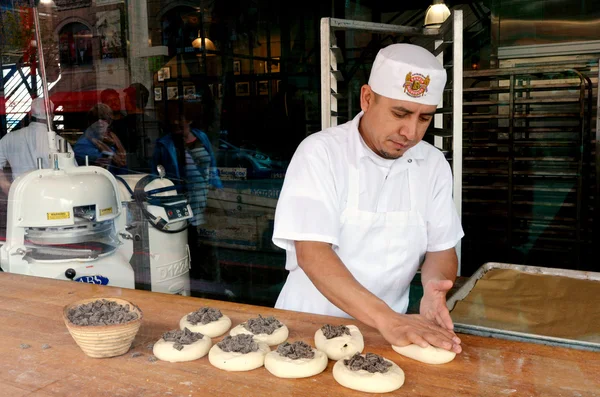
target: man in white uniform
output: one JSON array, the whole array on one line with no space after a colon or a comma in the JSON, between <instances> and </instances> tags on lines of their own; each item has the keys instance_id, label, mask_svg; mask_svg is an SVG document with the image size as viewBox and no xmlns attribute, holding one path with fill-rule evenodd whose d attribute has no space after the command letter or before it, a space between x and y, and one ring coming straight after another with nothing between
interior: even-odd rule
<instances>
[{"instance_id":1,"label":"man in white uniform","mask_svg":"<svg viewBox=\"0 0 600 397\"><path fill-rule=\"evenodd\" d=\"M8 194L12 181L22 174L37 168L37 158L42 158L44 168L49 168L49 155L50 151L47 132L48 128L46 120L46 115L43 98L36 98L32 101L31 110L31 114L32 120L28 126L21 129L10 132L0 140L0 187L4 193ZM12 170L12 175L8 175L2 170L9 164ZM53 118L54 105L50 100L50 117ZM58 149L60 142L63 138L56 135L56 143ZM70 144L67 149L72 152ZM76 165L75 161L73 156L73 164Z\"/></svg>"},{"instance_id":2,"label":"man in white uniform","mask_svg":"<svg viewBox=\"0 0 600 397\"><path fill-rule=\"evenodd\" d=\"M344 317L351 316L379 330L389 343L400 346L412 343L425 347L429 344L459 353L461 340L453 333L453 324L446 306L446 293L452 287L457 271L456 245L464 235L452 198L452 177L449 165L440 151L422 140L441 99L446 80L446 73L439 61L424 48L408 44L395 44L382 49L375 59L368 84L361 88L361 111L351 122L310 135L299 146L288 168L276 211L273 242L286 251L289 275L276 304L277 308ZM407 315L409 286L420 265L424 292L419 315Z\"/></svg>"}]
</instances>

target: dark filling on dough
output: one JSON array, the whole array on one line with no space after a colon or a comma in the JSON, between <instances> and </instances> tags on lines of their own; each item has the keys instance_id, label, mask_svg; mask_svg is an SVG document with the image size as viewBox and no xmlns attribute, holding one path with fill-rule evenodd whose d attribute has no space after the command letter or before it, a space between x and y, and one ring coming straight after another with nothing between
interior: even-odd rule
<instances>
[{"instance_id":1,"label":"dark filling on dough","mask_svg":"<svg viewBox=\"0 0 600 397\"><path fill-rule=\"evenodd\" d=\"M351 335L350 331L348 327L343 325L337 326L333 326L329 324L325 324L321 329L321 330L326 338L326 339L330 339L344 335Z\"/></svg>"},{"instance_id":2,"label":"dark filling on dough","mask_svg":"<svg viewBox=\"0 0 600 397\"><path fill-rule=\"evenodd\" d=\"M70 322L76 325L85 326L94 326L120 324L126 323L138 319L138 313L132 312L129 305L121 305L116 302L103 299L84 304L80 305L74 308L70 309L67 316Z\"/></svg>"},{"instance_id":3,"label":"dark filling on dough","mask_svg":"<svg viewBox=\"0 0 600 397\"><path fill-rule=\"evenodd\" d=\"M364 356L356 352L350 359L345 359L344 363L350 370L354 371L365 370L371 373L386 373L393 364L387 361L382 357L373 353L368 353Z\"/></svg>"},{"instance_id":4,"label":"dark filling on dough","mask_svg":"<svg viewBox=\"0 0 600 397\"><path fill-rule=\"evenodd\" d=\"M242 324L245 329L253 333L254 335L263 334L271 335L276 329L280 328L284 325L272 316L264 318L260 314L259 317L250 319L246 323Z\"/></svg>"},{"instance_id":5,"label":"dark filling on dough","mask_svg":"<svg viewBox=\"0 0 600 397\"><path fill-rule=\"evenodd\" d=\"M203 307L198 310L192 313L187 316L187 320L193 325L198 325L196 324L200 323L204 325L215 321L224 316L219 309L212 308L208 307Z\"/></svg>"},{"instance_id":6,"label":"dark filling on dough","mask_svg":"<svg viewBox=\"0 0 600 397\"><path fill-rule=\"evenodd\" d=\"M227 336L220 342L216 344L222 351L227 352L236 352L244 354L255 352L259 350L259 345L253 340L253 335L245 334L241 334L234 336Z\"/></svg>"},{"instance_id":7,"label":"dark filling on dough","mask_svg":"<svg viewBox=\"0 0 600 397\"><path fill-rule=\"evenodd\" d=\"M184 345L189 345L203 338L204 336L202 333L190 331L188 328L184 328L184 330L175 330L169 331L163 334L162 339L168 342L174 342L173 348L179 351L183 349Z\"/></svg>"},{"instance_id":8,"label":"dark filling on dough","mask_svg":"<svg viewBox=\"0 0 600 397\"><path fill-rule=\"evenodd\" d=\"M302 341L297 341L291 344L286 342L278 346L277 351L280 355L289 358L293 360L305 358L312 359L315 355L313 348L309 345Z\"/></svg>"}]
</instances>

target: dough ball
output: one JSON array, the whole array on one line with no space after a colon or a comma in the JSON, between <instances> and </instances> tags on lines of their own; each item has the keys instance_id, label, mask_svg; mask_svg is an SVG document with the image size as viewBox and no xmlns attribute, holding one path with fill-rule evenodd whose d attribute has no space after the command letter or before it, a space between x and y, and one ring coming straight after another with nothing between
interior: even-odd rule
<instances>
[{"instance_id":1,"label":"dough ball","mask_svg":"<svg viewBox=\"0 0 600 397\"><path fill-rule=\"evenodd\" d=\"M265 358L265 368L273 375L280 378L304 378L316 375L324 371L328 363L328 359L325 353L313 348L314 358L303 358L293 359L282 355L277 351L271 351Z\"/></svg>"},{"instance_id":2,"label":"dough ball","mask_svg":"<svg viewBox=\"0 0 600 397\"><path fill-rule=\"evenodd\" d=\"M258 344L259 347L258 351L248 353L230 352L225 352L216 344L209 350L208 358L210 363L217 368L227 371L249 371L263 366L265 360L265 356L271 351L267 344L260 342Z\"/></svg>"},{"instance_id":3,"label":"dough ball","mask_svg":"<svg viewBox=\"0 0 600 397\"><path fill-rule=\"evenodd\" d=\"M421 362L429 364L445 364L455 359L456 353L429 345L427 348L423 348L415 344L411 344L403 347L400 347L392 345L393 350L402 355Z\"/></svg>"},{"instance_id":4,"label":"dough ball","mask_svg":"<svg viewBox=\"0 0 600 397\"><path fill-rule=\"evenodd\" d=\"M271 334L259 334L255 335L244 327L243 324L239 324L230 331L230 335L233 336L241 334L246 334L253 335L256 341L265 343L269 346L279 345L287 340L289 333L288 327L284 325L277 329Z\"/></svg>"},{"instance_id":5,"label":"dough ball","mask_svg":"<svg viewBox=\"0 0 600 397\"><path fill-rule=\"evenodd\" d=\"M153 347L153 353L158 359L169 362L183 362L196 360L205 356L210 350L212 343L211 339L208 336L204 335L204 337L188 345L184 345L180 351L174 348L175 342L168 342L163 339L162 338L155 343Z\"/></svg>"},{"instance_id":6,"label":"dough ball","mask_svg":"<svg viewBox=\"0 0 600 397\"><path fill-rule=\"evenodd\" d=\"M317 330L315 334L315 345L317 349L325 352L329 359L336 361L346 357L350 357L357 353L362 353L364 346L364 339L358 327L354 325L347 325L351 335L344 335L328 339L326 338L321 329Z\"/></svg>"},{"instance_id":7,"label":"dough ball","mask_svg":"<svg viewBox=\"0 0 600 397\"><path fill-rule=\"evenodd\" d=\"M232 322L228 316L224 315L217 320L206 324L198 323L194 325L187 320L188 315L192 314L194 312L191 312L182 317L179 323L180 329L188 328L191 332L199 332L203 334L212 338L218 337L224 334L228 331L231 326Z\"/></svg>"},{"instance_id":8,"label":"dough ball","mask_svg":"<svg viewBox=\"0 0 600 397\"><path fill-rule=\"evenodd\" d=\"M354 371L349 369L344 363L344 359L340 359L333 367L333 377L342 386L358 391L372 393L385 393L394 391L398 389L404 384L405 378L403 370L397 365L389 360L385 359L393 365L384 373L377 372L373 373L363 370Z\"/></svg>"}]
</instances>

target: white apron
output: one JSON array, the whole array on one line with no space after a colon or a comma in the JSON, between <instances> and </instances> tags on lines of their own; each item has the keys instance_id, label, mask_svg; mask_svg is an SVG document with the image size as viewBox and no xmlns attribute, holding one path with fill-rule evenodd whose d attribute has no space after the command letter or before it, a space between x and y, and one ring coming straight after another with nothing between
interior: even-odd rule
<instances>
[{"instance_id":1,"label":"white apron","mask_svg":"<svg viewBox=\"0 0 600 397\"><path fill-rule=\"evenodd\" d=\"M359 210L359 172L356 165L349 163L348 197L347 206L341 216L340 246L335 251L359 283L372 293L384 301L396 312L405 313L408 306L410 284L426 252L427 244L427 234L426 225L417 208L424 195L420 188L427 184L419 180L418 164L411 160L393 166L407 169L410 193L410 210L380 213ZM331 303L319 292L301 268L298 267L290 272L275 307L290 310L342 317L350 317Z\"/></svg>"}]
</instances>

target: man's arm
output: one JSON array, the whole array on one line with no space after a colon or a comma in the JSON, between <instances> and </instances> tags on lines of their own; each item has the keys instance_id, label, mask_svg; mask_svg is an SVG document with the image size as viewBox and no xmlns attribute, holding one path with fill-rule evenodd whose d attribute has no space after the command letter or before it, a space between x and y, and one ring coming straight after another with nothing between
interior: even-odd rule
<instances>
[{"instance_id":1,"label":"man's arm","mask_svg":"<svg viewBox=\"0 0 600 397\"><path fill-rule=\"evenodd\" d=\"M295 245L298 263L316 287L329 301L348 314L369 326L377 328L387 341L393 345L404 346L413 343L425 347L429 344L449 350L460 352L459 340L452 332L437 326L422 316L418 315L405 315L394 312L386 303L371 293L355 279L328 243L308 241L296 241Z\"/></svg>"},{"instance_id":2,"label":"man's arm","mask_svg":"<svg viewBox=\"0 0 600 397\"><path fill-rule=\"evenodd\" d=\"M115 154L112 158L112 162L119 167L125 167L127 164L126 157L127 153L121 142L115 133L111 131L108 131L105 136L103 142L100 142L105 145L107 149L99 148L104 151L108 150L112 152L113 151L111 147L106 145L114 145L115 149ZM94 143L100 143L99 141Z\"/></svg>"},{"instance_id":3,"label":"man's arm","mask_svg":"<svg viewBox=\"0 0 600 397\"><path fill-rule=\"evenodd\" d=\"M454 247L446 250L435 252L427 252L421 271L421 278L424 286L429 281L450 280L451 282L455 282L458 266L458 261L455 249Z\"/></svg>"},{"instance_id":4,"label":"man's arm","mask_svg":"<svg viewBox=\"0 0 600 397\"><path fill-rule=\"evenodd\" d=\"M0 189L8 196L11 184L11 176L4 172L4 170L0 169Z\"/></svg>"}]
</instances>

